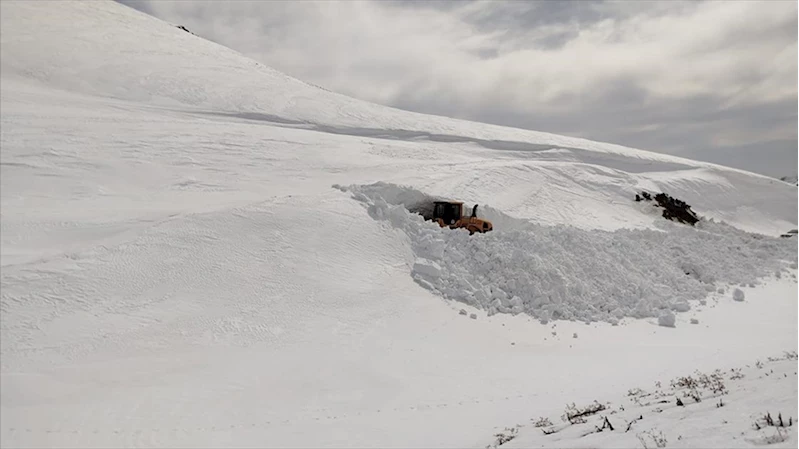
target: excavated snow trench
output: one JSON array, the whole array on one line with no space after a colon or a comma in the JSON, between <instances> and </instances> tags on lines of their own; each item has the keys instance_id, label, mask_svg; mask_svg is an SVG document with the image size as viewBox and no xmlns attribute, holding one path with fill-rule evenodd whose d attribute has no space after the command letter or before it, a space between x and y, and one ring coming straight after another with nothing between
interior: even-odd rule
<instances>
[{"instance_id":1,"label":"excavated snow trench","mask_svg":"<svg viewBox=\"0 0 799 449\"><path fill-rule=\"evenodd\" d=\"M665 231L645 230L589 231L567 226L544 226L509 216L493 208L481 206L477 214L494 222L494 232L470 236L467 231L442 228L411 211L432 200L430 196L412 188L384 183L367 185L333 186L363 203L372 218L406 232L416 259L410 275L422 286L445 297L485 310L490 315L497 313L526 313L544 322L558 319L617 323L622 318L670 317L674 312L690 311L691 304L706 298L710 291L727 291L729 286L755 284L764 277L781 276L788 267L796 268L797 246L795 239L772 238L748 233L720 223L702 221L693 227L665 221Z\"/></svg>"}]
</instances>

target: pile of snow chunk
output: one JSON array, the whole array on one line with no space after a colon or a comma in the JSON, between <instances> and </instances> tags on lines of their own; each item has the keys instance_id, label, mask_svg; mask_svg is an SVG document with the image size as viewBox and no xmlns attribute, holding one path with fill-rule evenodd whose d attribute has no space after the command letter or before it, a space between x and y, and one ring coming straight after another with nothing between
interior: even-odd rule
<instances>
[{"instance_id":1,"label":"pile of snow chunk","mask_svg":"<svg viewBox=\"0 0 799 449\"><path fill-rule=\"evenodd\" d=\"M416 259L410 274L420 285L445 297L486 310L489 315L497 313L526 313L544 322L558 319L617 323L622 318L668 317L671 312L690 311L690 302L702 300L721 285L752 283L797 262L797 246L794 239L773 238L752 234L712 221L698 223L696 228L667 223L666 231L648 230L589 231L568 226L543 226L508 216L490 207L480 207L495 224L493 232L471 236L464 230L443 228L408 210L408 204L415 204L430 197L413 189L384 183L365 186L333 187L349 192L366 206L369 216L406 232Z\"/></svg>"}]
</instances>

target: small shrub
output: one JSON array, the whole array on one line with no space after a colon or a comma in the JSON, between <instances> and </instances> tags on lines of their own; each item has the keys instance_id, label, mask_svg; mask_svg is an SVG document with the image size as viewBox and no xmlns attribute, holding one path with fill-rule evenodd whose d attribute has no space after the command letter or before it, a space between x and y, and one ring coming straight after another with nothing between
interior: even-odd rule
<instances>
[{"instance_id":1,"label":"small shrub","mask_svg":"<svg viewBox=\"0 0 799 449\"><path fill-rule=\"evenodd\" d=\"M696 402L701 402L702 398L699 391L700 385L698 381L691 376L684 377L680 377L670 383L673 389L685 389L683 396L687 398L690 397ZM678 397L678 405L683 405L679 399Z\"/></svg>"},{"instance_id":2,"label":"small shrub","mask_svg":"<svg viewBox=\"0 0 799 449\"><path fill-rule=\"evenodd\" d=\"M540 428L543 427L549 427L553 425L549 418L545 417L541 417L534 423L534 427Z\"/></svg>"},{"instance_id":3,"label":"small shrub","mask_svg":"<svg viewBox=\"0 0 799 449\"><path fill-rule=\"evenodd\" d=\"M731 373L730 380L736 380L741 379L745 377L740 368L738 369L731 369Z\"/></svg>"},{"instance_id":4,"label":"small shrub","mask_svg":"<svg viewBox=\"0 0 799 449\"><path fill-rule=\"evenodd\" d=\"M602 431L607 428L608 429L611 431L612 431L616 430L614 428L607 417L604 417L603 422L603 424L601 428L598 428L599 431Z\"/></svg>"},{"instance_id":5,"label":"small shrub","mask_svg":"<svg viewBox=\"0 0 799 449\"><path fill-rule=\"evenodd\" d=\"M779 428L792 427L793 423L792 417L789 417L787 421L783 419L783 418L780 412L776 420L770 415L770 412L768 412L752 424L756 431L766 427L777 427Z\"/></svg>"},{"instance_id":6,"label":"small shrub","mask_svg":"<svg viewBox=\"0 0 799 449\"><path fill-rule=\"evenodd\" d=\"M494 444L486 446L486 449L495 448L504 444L512 440L518 436L518 428L514 427L515 428L505 428L503 432L498 433L494 435L496 439Z\"/></svg>"},{"instance_id":7,"label":"small shrub","mask_svg":"<svg viewBox=\"0 0 799 449\"><path fill-rule=\"evenodd\" d=\"M639 396L645 393L642 389L638 388L634 388L629 390L628 391L627 396Z\"/></svg>"},{"instance_id":8,"label":"small shrub","mask_svg":"<svg viewBox=\"0 0 799 449\"><path fill-rule=\"evenodd\" d=\"M720 371L716 370L715 372L710 375L703 374L699 373L698 381L701 387L711 391L715 394L725 394L728 392L724 383L723 382L723 378Z\"/></svg>"},{"instance_id":9,"label":"small shrub","mask_svg":"<svg viewBox=\"0 0 799 449\"><path fill-rule=\"evenodd\" d=\"M579 408L573 403L571 405L567 405L564 415L562 417L563 420L573 424L585 423L586 421L585 417L595 414L606 409L605 405L601 404L595 400L592 404Z\"/></svg>"},{"instance_id":10,"label":"small shrub","mask_svg":"<svg viewBox=\"0 0 799 449\"><path fill-rule=\"evenodd\" d=\"M639 415L639 417L634 419L628 423L625 433L630 431L633 425L634 424L638 421L642 420L643 419L643 415Z\"/></svg>"},{"instance_id":11,"label":"small shrub","mask_svg":"<svg viewBox=\"0 0 799 449\"><path fill-rule=\"evenodd\" d=\"M645 449L649 449L650 447L665 448L667 443L666 437L662 431L655 431L655 429L648 430L650 431L637 434L639 440ZM650 440L653 445L655 446L650 445Z\"/></svg>"},{"instance_id":12,"label":"small shrub","mask_svg":"<svg viewBox=\"0 0 799 449\"><path fill-rule=\"evenodd\" d=\"M709 375L696 371L696 377L692 376L687 376L679 377L671 381L671 387L676 390L684 389L683 397L690 397L697 403L702 401L702 391L706 390L710 391L714 394L719 394L723 395L728 393L721 371L717 370Z\"/></svg>"},{"instance_id":13,"label":"small shrub","mask_svg":"<svg viewBox=\"0 0 799 449\"><path fill-rule=\"evenodd\" d=\"M686 388L684 389L689 389L698 387L698 383L694 378L690 376L684 377L679 377L671 381L672 388L679 389Z\"/></svg>"}]
</instances>

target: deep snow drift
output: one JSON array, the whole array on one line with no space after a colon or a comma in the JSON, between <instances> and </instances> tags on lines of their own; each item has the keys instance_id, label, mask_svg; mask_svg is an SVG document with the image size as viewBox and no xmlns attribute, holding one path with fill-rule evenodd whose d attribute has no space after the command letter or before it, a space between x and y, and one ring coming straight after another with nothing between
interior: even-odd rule
<instances>
[{"instance_id":1,"label":"deep snow drift","mask_svg":"<svg viewBox=\"0 0 799 449\"><path fill-rule=\"evenodd\" d=\"M489 207L484 206L482 216L496 222L494 232L471 236L464 230L443 229L409 210L431 199L422 192L390 184L380 183L366 186L339 187L368 205L368 214L376 220L386 221L407 234L416 257L411 275L422 285L449 298L486 310L490 316L497 312L530 314L545 323L551 319L617 322L624 317L642 318L689 310L692 302L704 300L710 291L724 292L731 285L754 285L761 278L772 276L780 277L789 267L796 268L797 240L751 234L723 224L701 221L695 228L662 220L663 231L650 229L605 231L580 229L569 226L544 226L511 218ZM656 210L645 203L640 206L653 214Z\"/></svg>"},{"instance_id":2,"label":"deep snow drift","mask_svg":"<svg viewBox=\"0 0 799 449\"><path fill-rule=\"evenodd\" d=\"M731 367L796 347L796 241L771 238L797 227L797 188L780 181L741 171L603 143L409 113L347 98L305 84L164 22L113 2L5 2L0 2L0 198L2 205L0 244L0 445L7 447L332 447L484 447L495 429L575 403L624 394L629 388L697 369ZM419 222L398 204L423 194L474 202L495 224L496 232L471 238ZM632 200L641 189L668 192L717 222L686 230ZM552 320L545 325L525 314L488 314L492 307L513 311L515 295L533 316ZM726 285L733 281L745 296L740 302ZM597 320L589 325L552 316ZM683 309L690 311L654 317L663 310ZM617 327L605 322L625 315Z\"/></svg>"}]
</instances>

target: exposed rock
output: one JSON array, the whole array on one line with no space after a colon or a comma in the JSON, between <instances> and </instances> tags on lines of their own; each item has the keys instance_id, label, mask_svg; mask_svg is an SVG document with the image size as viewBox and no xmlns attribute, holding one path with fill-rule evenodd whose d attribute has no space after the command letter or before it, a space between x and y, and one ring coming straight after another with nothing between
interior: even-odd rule
<instances>
[{"instance_id":1,"label":"exposed rock","mask_svg":"<svg viewBox=\"0 0 799 449\"><path fill-rule=\"evenodd\" d=\"M656 201L659 207L663 208L662 216L667 219L693 225L699 221L699 217L692 211L690 206L681 200L674 198L664 193L659 193L652 197L650 193L643 191L639 194L636 194L635 201Z\"/></svg>"},{"instance_id":2,"label":"exposed rock","mask_svg":"<svg viewBox=\"0 0 799 449\"><path fill-rule=\"evenodd\" d=\"M185 26L181 25L176 25L176 27L184 31L196 36L196 34L187 29Z\"/></svg>"}]
</instances>

